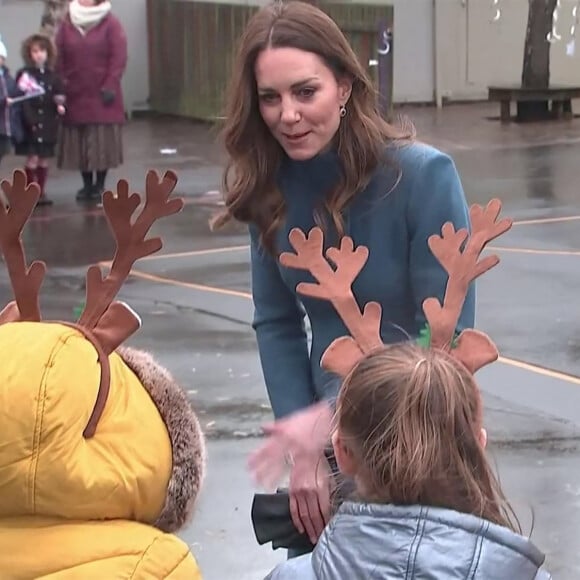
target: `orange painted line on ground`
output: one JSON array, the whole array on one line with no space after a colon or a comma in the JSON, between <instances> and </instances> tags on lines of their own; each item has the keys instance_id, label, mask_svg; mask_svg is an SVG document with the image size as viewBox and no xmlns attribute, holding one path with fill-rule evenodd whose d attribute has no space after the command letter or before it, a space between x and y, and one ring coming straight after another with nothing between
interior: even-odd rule
<instances>
[{"instance_id":1,"label":"orange painted line on ground","mask_svg":"<svg viewBox=\"0 0 580 580\"><path fill-rule=\"evenodd\" d=\"M181 258L202 256L216 254L244 251L249 250L249 245L238 245L240 246L222 247L163 254L149 256L142 259L142 261L150 261L166 259L176 259ZM497 251L515 253L524 253L538 255L551 255L574 256L580 256L580 250L548 250L528 248L523 248L499 246L489 246L488 249L492 251Z\"/></svg>"},{"instance_id":2,"label":"orange painted line on ground","mask_svg":"<svg viewBox=\"0 0 580 580\"><path fill-rule=\"evenodd\" d=\"M251 293L217 287L181 281L166 277L159 276L136 270L132 270L130 274L135 277L141 279L157 283L180 287L198 291L242 298L247 299L251 299ZM109 264L103 263L101 265L107 265Z\"/></svg>"},{"instance_id":3,"label":"orange painted line on ground","mask_svg":"<svg viewBox=\"0 0 580 580\"><path fill-rule=\"evenodd\" d=\"M580 256L580 250L549 250L526 248L507 247L501 246L489 246L488 249L494 251L512 253L522 253L536 255L543 255L554 256L558 255L563 256Z\"/></svg>"},{"instance_id":4,"label":"orange painted line on ground","mask_svg":"<svg viewBox=\"0 0 580 580\"><path fill-rule=\"evenodd\" d=\"M580 220L580 215L576 215L572 216L568 216L549 218L542 218L526 220L519 220L514 221L514 226L528 225L533 225L555 223L559 223L572 221L576 221Z\"/></svg>"},{"instance_id":5,"label":"orange painted line on ground","mask_svg":"<svg viewBox=\"0 0 580 580\"><path fill-rule=\"evenodd\" d=\"M181 281L170 278L154 275L136 270L132 270L131 275L137 278L152 282L204 292L227 296L231 296L246 299L251 299L251 294L247 292ZM499 357L498 362L544 376L566 382L571 384L580 385L580 377L521 361L505 357Z\"/></svg>"},{"instance_id":6,"label":"orange painted line on ground","mask_svg":"<svg viewBox=\"0 0 580 580\"><path fill-rule=\"evenodd\" d=\"M573 384L580 385L580 377L566 373L550 369L529 363L505 357L499 357L498 361L505 364L521 369L525 370L544 376Z\"/></svg>"},{"instance_id":7,"label":"orange painted line on ground","mask_svg":"<svg viewBox=\"0 0 580 580\"><path fill-rule=\"evenodd\" d=\"M242 251L249 249L249 245L239 245L235 246L230 246L163 254L153 255L142 259L148 261L191 257ZM498 251L528 253L542 255L580 255L580 251L552 250L541 250L522 248L512 248L495 246L488 248ZM538 218L540 219L514 221L514 225L518 226L525 225L532 225L567 222L580 220L580 215L575 216L570 216L550 218Z\"/></svg>"},{"instance_id":8,"label":"orange painted line on ground","mask_svg":"<svg viewBox=\"0 0 580 580\"><path fill-rule=\"evenodd\" d=\"M145 257L140 261L149 261L162 259L166 259L187 257L191 257L224 253L235 252L249 249L250 245L238 245L240 246L235 246L212 248L197 250L153 255Z\"/></svg>"}]
</instances>

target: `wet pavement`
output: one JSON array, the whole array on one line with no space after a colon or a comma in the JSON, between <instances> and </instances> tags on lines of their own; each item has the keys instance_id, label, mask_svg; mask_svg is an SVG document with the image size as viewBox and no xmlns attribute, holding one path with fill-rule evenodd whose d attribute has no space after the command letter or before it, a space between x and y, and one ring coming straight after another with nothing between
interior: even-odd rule
<instances>
[{"instance_id":1,"label":"wet pavement","mask_svg":"<svg viewBox=\"0 0 580 580\"><path fill-rule=\"evenodd\" d=\"M501 350L502 360L478 374L485 396L491 455L524 529L547 555L548 566L556 579L572 580L580 577L580 426L580 275L580 120L549 124L500 126L495 108L484 105L453 106L438 114L427 108L408 108L403 111L416 123L419 138L452 154L460 171L469 201L484 203L493 196L502 197L505 212L518 220L512 230L497 243L503 263L480 281L478 293L478 326L491 335ZM256 447L260 424L271 417L250 324L252 312L249 287L247 236L239 226L212 235L207 222L217 207L223 156L214 142L215 131L210 127L176 119L136 120L127 129L126 164L110 178L127 177L135 189L142 188L147 168L174 169L181 178L177 190L187 198L184 212L156 226L166 241L162 254L140 262L120 295L143 317L143 329L131 342L155 353L183 384L200 415L209 439L209 476L199 509L191 526L182 534L199 558L206 580L259 580L283 554L256 545L248 518L253 489L245 470L246 455ZM73 309L83 301L86 266L112 258L113 244L101 210L84 208L74 202L74 193L80 185L77 175L54 171L48 187L56 206L37 211L24 236L29 256L46 260L49 270L42 296L44 317L73 319ZM6 272L0 271L0 300L9 299ZM5 177L18 161L11 157L4 161L0 172Z\"/></svg>"}]
</instances>

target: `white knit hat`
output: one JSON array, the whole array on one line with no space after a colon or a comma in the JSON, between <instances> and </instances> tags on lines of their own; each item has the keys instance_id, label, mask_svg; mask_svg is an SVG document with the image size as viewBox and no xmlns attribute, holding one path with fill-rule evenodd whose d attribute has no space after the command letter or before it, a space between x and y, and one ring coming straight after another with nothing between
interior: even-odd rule
<instances>
[{"instance_id":1,"label":"white knit hat","mask_svg":"<svg viewBox=\"0 0 580 580\"><path fill-rule=\"evenodd\" d=\"M2 40L0 35L0 57L7 58L7 50L5 45L2 41Z\"/></svg>"}]
</instances>

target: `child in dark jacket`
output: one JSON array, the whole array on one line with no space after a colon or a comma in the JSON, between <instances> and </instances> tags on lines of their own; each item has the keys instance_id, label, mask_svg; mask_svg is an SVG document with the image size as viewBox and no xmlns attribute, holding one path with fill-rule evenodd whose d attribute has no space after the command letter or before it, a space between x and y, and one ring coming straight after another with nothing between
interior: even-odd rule
<instances>
[{"instance_id":1,"label":"child in dark jacket","mask_svg":"<svg viewBox=\"0 0 580 580\"><path fill-rule=\"evenodd\" d=\"M21 106L24 135L22 141L15 143L15 154L26 157L25 171L29 183L35 182L39 185L41 192L38 205L51 205L52 201L44 194L48 171L48 159L53 157L57 138L59 119L65 112L64 104L65 100L62 83L54 71L56 52L54 45L48 37L37 33L26 39L22 47L22 56L25 66L16 74L16 82L19 89L26 93L39 92L39 96L23 101Z\"/></svg>"},{"instance_id":2,"label":"child in dark jacket","mask_svg":"<svg viewBox=\"0 0 580 580\"><path fill-rule=\"evenodd\" d=\"M17 106L13 106L11 100L19 94L17 86L6 65L7 54L7 50L0 36L0 163L4 156L10 153L13 140L17 140L21 138L21 128L20 121L17 110Z\"/></svg>"}]
</instances>

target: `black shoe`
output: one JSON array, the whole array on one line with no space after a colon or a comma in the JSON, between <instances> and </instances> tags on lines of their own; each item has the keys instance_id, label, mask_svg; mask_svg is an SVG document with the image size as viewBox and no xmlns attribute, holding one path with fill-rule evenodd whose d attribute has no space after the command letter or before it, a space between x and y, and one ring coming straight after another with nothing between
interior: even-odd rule
<instances>
[{"instance_id":1,"label":"black shoe","mask_svg":"<svg viewBox=\"0 0 580 580\"><path fill-rule=\"evenodd\" d=\"M76 196L76 200L79 201L87 201L91 199L93 188L84 186L77 192Z\"/></svg>"},{"instance_id":2,"label":"black shoe","mask_svg":"<svg viewBox=\"0 0 580 580\"><path fill-rule=\"evenodd\" d=\"M91 197L101 199L103 194L105 190L105 186L94 185L91 191Z\"/></svg>"},{"instance_id":3,"label":"black shoe","mask_svg":"<svg viewBox=\"0 0 580 580\"><path fill-rule=\"evenodd\" d=\"M105 190L105 188L98 185L94 185L91 191L90 201L94 203L96 203L97 207L102 207L102 197Z\"/></svg>"}]
</instances>

